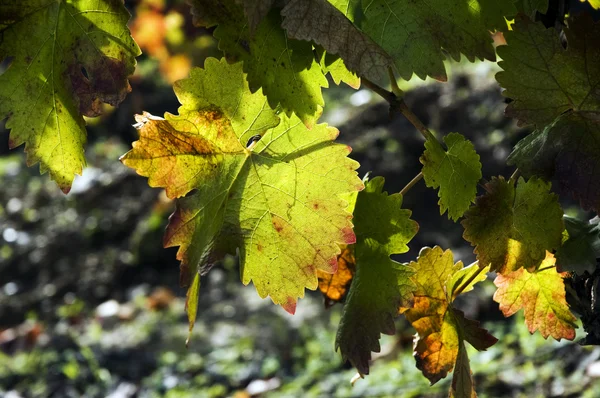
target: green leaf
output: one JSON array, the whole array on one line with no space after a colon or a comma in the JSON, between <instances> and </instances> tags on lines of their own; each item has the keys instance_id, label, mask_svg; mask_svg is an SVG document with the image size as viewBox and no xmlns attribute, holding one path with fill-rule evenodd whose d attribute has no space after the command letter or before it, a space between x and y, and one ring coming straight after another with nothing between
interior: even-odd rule
<instances>
[{"instance_id":1,"label":"green leaf","mask_svg":"<svg viewBox=\"0 0 600 398\"><path fill-rule=\"evenodd\" d=\"M415 339L414 354L417 366L429 380L433 384L446 376L457 364L451 392L471 390L474 395L473 384L465 381L465 366L468 366L468 358L460 358L461 354L466 356L466 352L460 352L465 340L479 350L485 350L497 342L496 338L479 326L479 322L467 319L462 312L452 306L457 289L472 276L476 275L463 291L470 290L477 281L484 280L487 270L472 266L462 269L462 261L454 264L451 250L444 251L439 247L422 249L416 262L411 262L410 266L417 272L413 278L417 286L414 295L414 306L404 313L418 333ZM470 379L470 369L467 374Z\"/></svg>"},{"instance_id":2,"label":"green leaf","mask_svg":"<svg viewBox=\"0 0 600 398\"><path fill-rule=\"evenodd\" d=\"M351 71L363 77L373 80L382 80L388 76L388 68L393 65L393 61L387 53L376 43L356 27L342 12L325 0L290 0L281 13L284 18L282 26L291 38L301 40L312 41L322 46L328 53L339 55L344 61L345 66Z\"/></svg>"},{"instance_id":3,"label":"green leaf","mask_svg":"<svg viewBox=\"0 0 600 398\"><path fill-rule=\"evenodd\" d=\"M522 13L533 19L537 12L544 14L548 11L549 1L547 0L518 0L516 3L517 9Z\"/></svg>"},{"instance_id":4,"label":"green leaf","mask_svg":"<svg viewBox=\"0 0 600 398\"><path fill-rule=\"evenodd\" d=\"M188 315L189 331L188 339L186 341L186 346L188 346L191 336L195 322L197 314L198 304L200 285L200 274L196 273L189 288L187 292L186 297L185 307Z\"/></svg>"},{"instance_id":5,"label":"green leaf","mask_svg":"<svg viewBox=\"0 0 600 398\"><path fill-rule=\"evenodd\" d=\"M598 217L586 222L568 216L564 216L564 222L569 237L556 252L556 258L557 268L561 271L567 271L574 272L581 275L586 271L591 275L596 269L598 261L600 257L600 226Z\"/></svg>"},{"instance_id":6,"label":"green leaf","mask_svg":"<svg viewBox=\"0 0 600 398\"><path fill-rule=\"evenodd\" d=\"M354 256L356 263L356 270L344 308L336 340L336 351L338 347L344 359L350 361L361 374L368 374L371 351L380 352L379 338L381 333L390 334L395 333L394 320L400 307L407 307L411 305L414 286L409 277L414 273L409 267L391 260L389 255L405 253L408 249L408 243L418 231L418 224L410 219L411 211L401 209L402 198L400 194L387 195L383 190L384 180L381 176L365 183L365 189L358 194L354 214L356 241L354 245Z\"/></svg>"},{"instance_id":7,"label":"green leaf","mask_svg":"<svg viewBox=\"0 0 600 398\"><path fill-rule=\"evenodd\" d=\"M585 209L594 209L596 213L600 211L600 120L590 119L582 114L573 112L560 116L543 130L538 130L526 137L517 144L508 159L507 163L517 165L525 176L537 175L547 179L554 177L559 181L562 190L571 194L580 201L581 206Z\"/></svg>"},{"instance_id":8,"label":"green leaf","mask_svg":"<svg viewBox=\"0 0 600 398\"><path fill-rule=\"evenodd\" d=\"M476 398L477 396L474 386L469 360L464 341L461 341L459 345L458 354L454 371L451 388L449 395L450 398Z\"/></svg>"},{"instance_id":9,"label":"green leaf","mask_svg":"<svg viewBox=\"0 0 600 398\"><path fill-rule=\"evenodd\" d=\"M362 19L364 15L362 9L361 0L328 0L332 5L340 11L351 21L357 24L359 24Z\"/></svg>"},{"instance_id":10,"label":"green leaf","mask_svg":"<svg viewBox=\"0 0 600 398\"><path fill-rule=\"evenodd\" d=\"M324 74L329 73L336 84L339 85L343 82L354 89L358 89L360 86L360 78L355 74L351 72L347 69L343 60L338 57L325 52L323 52L319 62L320 65Z\"/></svg>"},{"instance_id":11,"label":"green leaf","mask_svg":"<svg viewBox=\"0 0 600 398\"><path fill-rule=\"evenodd\" d=\"M555 194L549 192L551 185L537 178L533 178L526 182L520 177L516 189L511 182L506 182L502 176L485 184L486 194L477 198L475 206L468 210L462 223L465 229L463 237L473 245L481 266L491 265L491 270L506 273L522 268L535 269L544 260L546 250L556 250L561 244L563 225L562 217L563 213Z\"/></svg>"},{"instance_id":12,"label":"green leaf","mask_svg":"<svg viewBox=\"0 0 600 398\"><path fill-rule=\"evenodd\" d=\"M129 14L121 1L105 0L58 1L54 0L5 0L0 3L0 59L13 58L10 66L0 77L0 120L7 117L6 128L11 129L9 147L14 148L25 143L28 166L39 162L41 173L49 172L51 177L65 193L69 191L75 174L81 174L85 165L84 150L86 135L84 116L94 117L101 114L102 102L117 106L130 90L128 76L133 73L140 50L131 37L127 25Z\"/></svg>"},{"instance_id":13,"label":"green leaf","mask_svg":"<svg viewBox=\"0 0 600 398\"><path fill-rule=\"evenodd\" d=\"M481 0L434 0L426 2L412 2L400 0L363 0L363 6L365 17L360 28L391 55L402 78L406 80L410 79L413 73L422 79L429 76L442 81L447 81L446 71L443 64L444 56L442 49L458 62L462 53L472 62L477 58L494 61L496 57L489 31L506 28L505 15L514 15L516 11L511 1Z\"/></svg>"},{"instance_id":14,"label":"green leaf","mask_svg":"<svg viewBox=\"0 0 600 398\"><path fill-rule=\"evenodd\" d=\"M562 45L559 35L554 28L546 29L542 23L535 23L524 17L517 18L512 31L506 33L505 37L508 45L498 47L498 53L502 60L498 65L504 70L496 75L497 80L505 90L504 95L514 100L506 107L506 115L518 119L520 125L533 124L540 128L551 123L556 117L570 110L580 113L588 119L598 120L600 114L600 48L597 44L600 40L600 23L594 23L588 13L568 19L568 27L564 31L568 43L566 51Z\"/></svg>"},{"instance_id":15,"label":"green leaf","mask_svg":"<svg viewBox=\"0 0 600 398\"><path fill-rule=\"evenodd\" d=\"M253 93L260 88L267 97L272 108L276 108L279 104L289 117L293 111L309 129L315 124L322 112L324 104L321 88L329 86L320 66L315 60L311 43L288 38L281 27L282 19L277 9L273 9L257 26L255 31L251 33L248 26L242 9L230 0L192 0L192 11L196 14L195 23L202 26L218 25L213 35L219 40L219 47L225 54L229 61L243 61L244 71L247 75L250 89Z\"/></svg>"},{"instance_id":16,"label":"green leaf","mask_svg":"<svg viewBox=\"0 0 600 398\"><path fill-rule=\"evenodd\" d=\"M556 271L554 255L548 253L540 268L532 273L522 269L503 275L498 275L494 282L498 289L494 295L494 300L500 304L500 309L507 318L522 308L524 309L525 321L531 334L538 330L544 338L551 336L557 340L564 338L571 340L575 338L576 319L570 311L565 296L564 275Z\"/></svg>"},{"instance_id":17,"label":"green leaf","mask_svg":"<svg viewBox=\"0 0 600 398\"><path fill-rule=\"evenodd\" d=\"M339 132L321 123L309 131L296 116L281 116L279 124L274 127L278 120L261 91L251 94L240 63L233 64L208 58L205 62L205 69L194 69L190 78L180 81L174 90L182 103L178 115L165 114L165 120L147 114L139 119L140 138L122 159L124 163L149 179L150 186L165 187L169 197L187 196L178 200L164 239L165 246L180 246L177 258L181 260L182 281L189 282L198 273L204 274L226 254L239 253L242 283L253 281L261 298L269 297L293 314L298 297L303 297L305 288L317 289L317 269L333 273L337 267L338 243L355 243L350 214L346 209L348 203L337 195L361 190L363 185L356 175L357 163L347 158L350 148L333 142Z\"/></svg>"},{"instance_id":18,"label":"green leaf","mask_svg":"<svg viewBox=\"0 0 600 398\"><path fill-rule=\"evenodd\" d=\"M423 166L423 175L427 186L435 189L439 188L438 195L440 199L438 203L440 207L440 215L448 210L448 217L455 221L463 215L475 198L478 183L482 176L480 159L472 143L457 133L452 133L443 138L448 150L445 151L435 137L430 137L425 144L426 149L420 159Z\"/></svg>"}]
</instances>

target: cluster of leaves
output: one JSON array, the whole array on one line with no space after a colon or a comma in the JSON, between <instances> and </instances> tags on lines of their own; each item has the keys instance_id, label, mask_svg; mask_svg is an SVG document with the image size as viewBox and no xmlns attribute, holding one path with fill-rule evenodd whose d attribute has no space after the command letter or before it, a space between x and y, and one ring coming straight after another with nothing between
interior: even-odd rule
<instances>
[{"instance_id":1,"label":"cluster of leaves","mask_svg":"<svg viewBox=\"0 0 600 398\"><path fill-rule=\"evenodd\" d=\"M416 328L415 355L417 366L433 384L454 369L451 396L476 396L464 341L481 351L495 344L495 338L452 305L458 295L468 292L490 272L496 273L494 299L507 317L523 307L528 328L546 337L574 339L576 319L567 305L564 278L594 272L600 249L598 226L565 217L549 181L558 181L562 193L576 197L584 209L600 210L600 26L587 15L569 17L561 33L529 18L548 9L548 1L438 0L423 2L338 0L190 0L195 25L212 29L225 58L210 58L173 86L181 105L177 115L154 116L148 113L136 116L139 139L121 160L178 203L165 235L164 246L179 246L182 284L189 286L187 304L191 332L197 312L201 276L226 255L238 253L242 283L254 283L258 293L293 313L305 289L322 289L328 303L345 302L335 346L363 375L369 373L370 352L379 351L380 333L394 334L394 319L401 313ZM28 165L38 162L66 193L84 165L85 116L98 116L104 103L118 105L130 89L128 81L140 51L125 25L129 16L120 0L69 1L39 0L0 2L0 58L12 62L0 78L0 117L7 118L11 148L25 143ZM454 262L452 253L439 247L424 248L416 261L402 265L389 257L406 251L419 226L402 207L402 195L383 192L383 178L358 179L356 162L348 158L351 148L334 142L339 131L318 121L324 106L322 89L329 84L326 75L357 89L362 82L386 98L392 109L405 114L426 137L422 175L427 186L438 190L440 213L464 225L464 238L474 246L478 261L467 267ZM505 113L536 129L515 147L507 162L517 165L523 177L494 177L482 183L484 194L475 198L482 176L480 159L472 143L456 132L439 141L403 105L399 90L387 91L380 85L392 76L391 86L396 89L396 76L447 79L444 58L496 61L496 51L502 60L497 80L512 100ZM507 45L494 49L489 31L504 32ZM146 43L147 50L164 53L163 43Z\"/></svg>"}]
</instances>

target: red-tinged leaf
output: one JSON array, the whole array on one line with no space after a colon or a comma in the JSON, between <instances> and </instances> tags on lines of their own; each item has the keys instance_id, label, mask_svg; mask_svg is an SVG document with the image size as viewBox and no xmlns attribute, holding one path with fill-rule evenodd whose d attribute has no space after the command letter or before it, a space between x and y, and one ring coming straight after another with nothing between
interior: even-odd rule
<instances>
[{"instance_id":1,"label":"red-tinged leaf","mask_svg":"<svg viewBox=\"0 0 600 398\"><path fill-rule=\"evenodd\" d=\"M361 190L363 185L356 175L357 163L347 158L350 148L333 142L339 132L335 129L319 123L310 132L297 117L278 116L268 105L267 98L259 91L251 94L241 64L229 64L224 60L206 59L205 69L194 69L190 78L179 82L174 88L182 104L177 116L166 114L164 119L147 114L139 119L140 138L122 159L124 163L149 179L149 185L165 188L168 196L178 198L176 212L171 216L164 240L165 246L180 246L177 256L181 263L182 283L187 286L198 273L204 274L226 254L239 253L242 283L253 281L261 298L269 296L289 312L294 313L297 299L303 297L305 288L317 289L317 269L333 273L337 266L338 244L351 244L355 242L350 212L346 210L347 202L340 196Z\"/></svg>"},{"instance_id":2,"label":"red-tinged leaf","mask_svg":"<svg viewBox=\"0 0 600 398\"><path fill-rule=\"evenodd\" d=\"M460 347L467 341L479 350L485 350L498 341L475 321L465 318L462 312L452 307L452 303L457 292L472 289L474 283L485 278L487 268L482 270L476 265L464 268L461 262L453 264L453 256L450 250L443 251L437 246L432 248L423 248L417 261L410 264L416 271L414 278L417 288L414 294L414 306L405 312L406 317L416 330L414 354L418 367L432 384L445 377L458 364ZM465 373L464 357L458 365L460 367L453 383L454 391L472 390L472 386L465 379L467 373L470 380L470 371ZM466 356L466 352L461 354Z\"/></svg>"},{"instance_id":3,"label":"red-tinged leaf","mask_svg":"<svg viewBox=\"0 0 600 398\"><path fill-rule=\"evenodd\" d=\"M354 254L354 245L341 245L341 252L337 260L337 271L332 274L318 269L319 289L324 297L326 308L336 303L344 301L351 284L353 278L356 271L356 260Z\"/></svg>"},{"instance_id":4,"label":"red-tinged leaf","mask_svg":"<svg viewBox=\"0 0 600 398\"><path fill-rule=\"evenodd\" d=\"M575 338L576 319L570 311L565 296L565 288L563 278L566 274L558 273L555 266L555 258L551 253L547 253L547 257L537 271L530 273L523 268L505 275L498 275L494 282L498 289L494 295L494 300L500 304L500 309L506 317L513 315L522 308L524 308L525 322L530 332L534 333L537 329L544 338L550 336L557 340L564 338L571 340Z\"/></svg>"}]
</instances>

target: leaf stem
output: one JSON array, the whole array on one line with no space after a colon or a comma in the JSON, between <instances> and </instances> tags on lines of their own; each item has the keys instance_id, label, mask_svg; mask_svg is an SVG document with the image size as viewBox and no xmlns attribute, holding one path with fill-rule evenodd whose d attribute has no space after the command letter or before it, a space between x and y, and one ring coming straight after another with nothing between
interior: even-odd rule
<instances>
[{"instance_id":1,"label":"leaf stem","mask_svg":"<svg viewBox=\"0 0 600 398\"><path fill-rule=\"evenodd\" d=\"M363 84L368 88L375 92L375 93L379 95L390 104L396 99L396 95L393 93L385 89L378 85L363 77L361 79Z\"/></svg>"},{"instance_id":2,"label":"leaf stem","mask_svg":"<svg viewBox=\"0 0 600 398\"><path fill-rule=\"evenodd\" d=\"M520 171L517 167L513 173L508 181L512 184L514 184L518 178L520 173Z\"/></svg>"},{"instance_id":3,"label":"leaf stem","mask_svg":"<svg viewBox=\"0 0 600 398\"><path fill-rule=\"evenodd\" d=\"M423 174L424 173L420 172L403 188L402 189L399 193L403 196L418 182L423 178Z\"/></svg>"},{"instance_id":4,"label":"leaf stem","mask_svg":"<svg viewBox=\"0 0 600 398\"><path fill-rule=\"evenodd\" d=\"M391 67L388 67L388 72L391 84L392 90L392 92L396 97L401 98L403 97L404 93L399 87L397 82L396 77Z\"/></svg>"},{"instance_id":5,"label":"leaf stem","mask_svg":"<svg viewBox=\"0 0 600 398\"><path fill-rule=\"evenodd\" d=\"M455 298L465 290L469 285L486 267L478 267L478 270L468 279L462 284L455 291L453 294L453 299Z\"/></svg>"}]
</instances>

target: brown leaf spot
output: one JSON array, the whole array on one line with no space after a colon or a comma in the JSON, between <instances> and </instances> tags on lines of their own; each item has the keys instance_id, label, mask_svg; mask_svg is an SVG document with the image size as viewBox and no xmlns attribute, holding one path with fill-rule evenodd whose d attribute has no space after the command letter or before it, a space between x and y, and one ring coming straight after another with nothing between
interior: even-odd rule
<instances>
[{"instance_id":1,"label":"brown leaf spot","mask_svg":"<svg viewBox=\"0 0 600 398\"><path fill-rule=\"evenodd\" d=\"M95 117L102 113L101 106L103 102L115 106L121 103L127 94L131 89L127 79L128 73L125 63L115 58L102 56L100 60L88 65L84 65L76 60L68 66L66 71L68 80L70 80L75 99L78 103L79 111L84 115L90 117Z\"/></svg>"}]
</instances>

